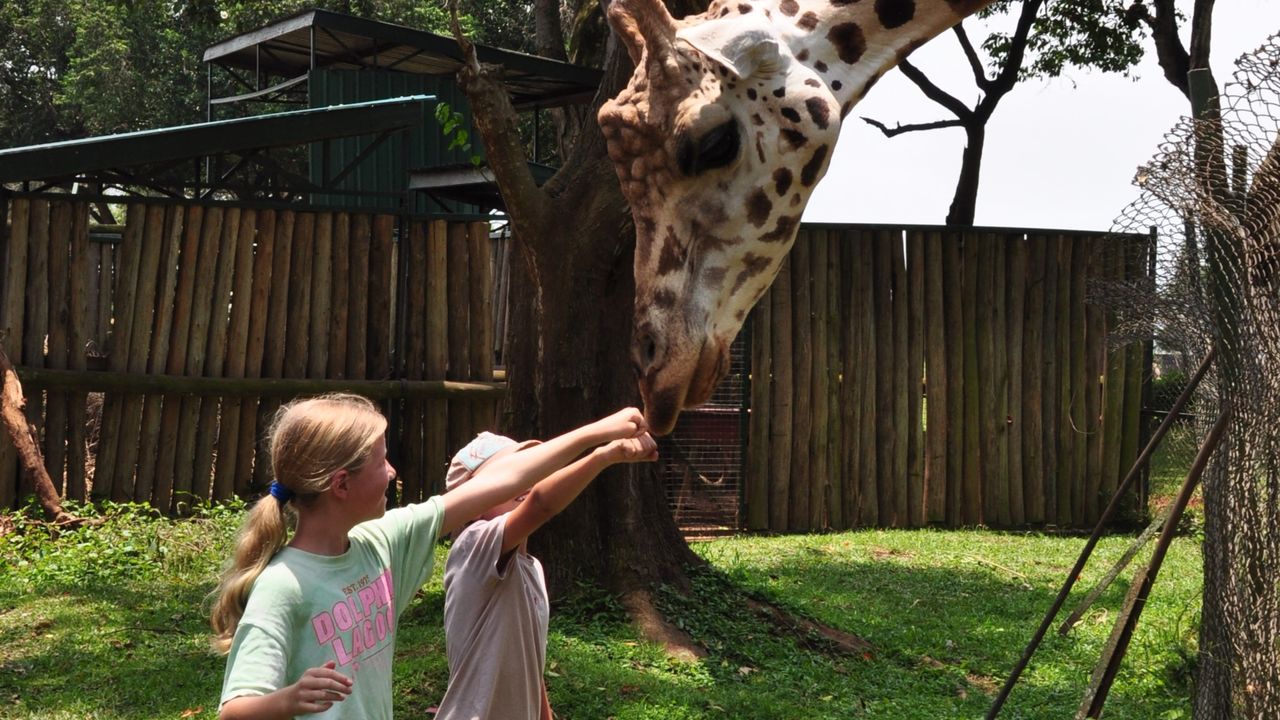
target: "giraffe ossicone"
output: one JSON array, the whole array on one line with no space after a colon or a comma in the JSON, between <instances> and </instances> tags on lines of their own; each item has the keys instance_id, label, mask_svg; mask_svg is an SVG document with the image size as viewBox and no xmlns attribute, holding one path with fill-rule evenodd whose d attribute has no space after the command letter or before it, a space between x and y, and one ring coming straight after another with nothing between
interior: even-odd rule
<instances>
[{"instance_id":1,"label":"giraffe ossicone","mask_svg":"<svg viewBox=\"0 0 1280 720\"><path fill-rule=\"evenodd\" d=\"M656 433L670 432L681 409L705 402L728 369L728 349L752 307L771 284L794 241L806 202L827 168L844 117L881 75L922 44L991 0L714 0L704 14L674 20L660 0L611 0L606 17L637 67L627 87L600 108L598 120L636 226L634 338L631 347L648 423Z\"/></svg>"}]
</instances>

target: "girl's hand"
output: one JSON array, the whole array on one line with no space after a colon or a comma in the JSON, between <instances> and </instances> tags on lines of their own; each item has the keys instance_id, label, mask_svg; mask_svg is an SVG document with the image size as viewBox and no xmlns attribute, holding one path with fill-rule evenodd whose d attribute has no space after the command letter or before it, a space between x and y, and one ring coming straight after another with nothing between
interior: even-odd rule
<instances>
[{"instance_id":1,"label":"girl's hand","mask_svg":"<svg viewBox=\"0 0 1280 720\"><path fill-rule=\"evenodd\" d=\"M615 440L605 446L604 450L611 463L631 463L655 461L658 457L658 449L655 439L647 432L642 432L638 437Z\"/></svg>"},{"instance_id":2,"label":"girl's hand","mask_svg":"<svg viewBox=\"0 0 1280 720\"><path fill-rule=\"evenodd\" d=\"M647 426L642 412L635 407L628 407L593 423L597 431L604 436L605 441L626 438L634 438L647 431Z\"/></svg>"},{"instance_id":3,"label":"girl's hand","mask_svg":"<svg viewBox=\"0 0 1280 720\"><path fill-rule=\"evenodd\" d=\"M328 661L323 666L307 669L298 681L286 689L290 715L303 715L327 711L334 703L346 699L352 691L352 679L335 670L336 665L335 661Z\"/></svg>"}]
</instances>

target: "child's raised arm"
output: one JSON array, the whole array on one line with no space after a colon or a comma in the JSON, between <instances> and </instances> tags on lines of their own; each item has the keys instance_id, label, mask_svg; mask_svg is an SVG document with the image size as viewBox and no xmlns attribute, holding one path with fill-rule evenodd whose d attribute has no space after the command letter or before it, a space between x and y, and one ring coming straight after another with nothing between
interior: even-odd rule
<instances>
[{"instance_id":1,"label":"child's raised arm","mask_svg":"<svg viewBox=\"0 0 1280 720\"><path fill-rule=\"evenodd\" d=\"M626 408L611 415L524 450L494 460L471 480L444 495L445 517L441 534L449 533L494 505L513 498L552 472L561 468L587 449L615 440L636 437L646 432L643 414L637 408Z\"/></svg>"},{"instance_id":2,"label":"child's raised arm","mask_svg":"<svg viewBox=\"0 0 1280 720\"><path fill-rule=\"evenodd\" d=\"M618 463L646 462L656 460L658 456L656 441L646 432L637 437L621 439L596 448L588 455L557 471L534 486L527 497L508 515L504 525L502 551L504 555L520 545L527 537L569 505L594 478L608 466Z\"/></svg>"}]
</instances>

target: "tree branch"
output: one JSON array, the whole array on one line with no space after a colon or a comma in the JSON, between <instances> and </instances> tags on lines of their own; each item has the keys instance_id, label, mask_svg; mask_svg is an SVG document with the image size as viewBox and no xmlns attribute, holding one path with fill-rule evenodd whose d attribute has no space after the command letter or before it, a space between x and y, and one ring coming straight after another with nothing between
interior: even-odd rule
<instances>
[{"instance_id":1,"label":"tree branch","mask_svg":"<svg viewBox=\"0 0 1280 720\"><path fill-rule=\"evenodd\" d=\"M951 127L963 127L963 123L958 119L947 120L925 123L904 125L900 124L892 128L877 120L863 116L861 119L868 124L880 129L886 137L892 137L910 132L930 130Z\"/></svg>"},{"instance_id":2,"label":"tree branch","mask_svg":"<svg viewBox=\"0 0 1280 720\"><path fill-rule=\"evenodd\" d=\"M1025 0L1022 6L1015 32L1010 44L1010 48L1001 70L988 87L988 93L979 104L978 112L988 118L1000 100L1016 86L1024 59L1030 31L1039 13L1044 0Z\"/></svg>"},{"instance_id":3,"label":"tree branch","mask_svg":"<svg viewBox=\"0 0 1280 720\"><path fill-rule=\"evenodd\" d=\"M463 55L464 63L458 74L459 83L471 106L473 121L485 147L487 162L497 184L508 213L515 224L540 224L547 207L547 197L537 185L526 161L516 122L517 114L495 67L479 64L474 44L463 34L458 20L456 0L451 0L450 8L453 33Z\"/></svg>"},{"instance_id":4,"label":"tree branch","mask_svg":"<svg viewBox=\"0 0 1280 720\"><path fill-rule=\"evenodd\" d=\"M1189 99L1190 95L1187 74L1190 68L1190 58L1179 37L1174 0L1151 0L1156 14L1152 16L1144 10L1141 17L1151 29L1153 41L1157 52L1157 58L1167 80Z\"/></svg>"},{"instance_id":5,"label":"tree branch","mask_svg":"<svg viewBox=\"0 0 1280 720\"><path fill-rule=\"evenodd\" d=\"M917 68L908 60L904 59L899 64L901 71L931 100L949 110L962 121L968 120L973 116L973 112L959 100L942 90L931 81Z\"/></svg>"},{"instance_id":6,"label":"tree branch","mask_svg":"<svg viewBox=\"0 0 1280 720\"><path fill-rule=\"evenodd\" d=\"M985 76L985 68L981 60L967 35L962 23L953 26L954 32L974 74L975 84L984 92L990 92L991 80Z\"/></svg>"}]
</instances>

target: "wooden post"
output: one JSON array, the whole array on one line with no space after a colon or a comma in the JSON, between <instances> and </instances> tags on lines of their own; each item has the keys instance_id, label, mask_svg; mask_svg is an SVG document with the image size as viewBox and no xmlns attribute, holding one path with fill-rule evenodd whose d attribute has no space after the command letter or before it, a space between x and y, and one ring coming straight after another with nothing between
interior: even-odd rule
<instances>
[{"instance_id":1,"label":"wooden post","mask_svg":"<svg viewBox=\"0 0 1280 720\"><path fill-rule=\"evenodd\" d=\"M448 322L448 224L442 220L432 220L429 225L426 240L426 263L423 269L426 287L425 306L425 355L424 376L431 380L444 380L447 374L449 339ZM425 404L424 425L424 482L428 495L442 493L444 476L449 460L457 449L449 446L448 426L449 410L447 400L430 400Z\"/></svg>"},{"instance_id":2,"label":"wooden post","mask_svg":"<svg viewBox=\"0 0 1280 720\"><path fill-rule=\"evenodd\" d=\"M241 216L252 211L232 207L227 210L221 236L216 277L208 325L208 340L204 350L205 360L203 374L207 377L223 377L226 366L227 341L230 321L229 308L237 266ZM221 418L225 416L222 398L209 397L201 403L193 475L193 494L200 499L225 499L218 495L224 489L214 486L213 470L214 450ZM234 414L238 418L239 408L234 407Z\"/></svg>"},{"instance_id":3,"label":"wooden post","mask_svg":"<svg viewBox=\"0 0 1280 720\"><path fill-rule=\"evenodd\" d=\"M1069 236L1059 235L1057 239L1058 255L1058 286L1056 327L1059 380L1056 413L1058 419L1057 434L1057 524L1063 528L1074 525L1073 486L1076 481L1074 462L1075 457L1074 450L1075 430L1072 426L1071 407L1073 391L1072 358L1072 264L1073 244Z\"/></svg>"},{"instance_id":4,"label":"wooden post","mask_svg":"<svg viewBox=\"0 0 1280 720\"><path fill-rule=\"evenodd\" d=\"M1008 244L1007 326L1008 390L1006 397L1008 416L1007 456L1010 524L1020 527L1026 524L1026 502L1023 469L1024 424L1026 419L1023 377L1024 369L1024 320L1027 279L1028 242L1024 235L1007 235Z\"/></svg>"},{"instance_id":5,"label":"wooden post","mask_svg":"<svg viewBox=\"0 0 1280 720\"><path fill-rule=\"evenodd\" d=\"M997 279L996 238L989 232L976 237L979 246L978 254L976 309L976 330L977 334L979 393L979 429L982 437L979 446L979 474L981 478L982 506L983 521L989 526L1003 527L999 506L1001 499L998 454L998 436L1002 429L999 414L998 400L1000 380L995 338L998 319L996 292Z\"/></svg>"},{"instance_id":6,"label":"wooden post","mask_svg":"<svg viewBox=\"0 0 1280 720\"><path fill-rule=\"evenodd\" d=\"M47 340L47 367L65 370L68 366L69 319L70 249L72 218L72 205L69 201L56 200L51 203L51 223L49 237L49 295L49 322ZM45 464L56 490L62 494L66 475L68 398L64 393L48 393L45 420Z\"/></svg>"},{"instance_id":7,"label":"wooden post","mask_svg":"<svg viewBox=\"0 0 1280 720\"><path fill-rule=\"evenodd\" d=\"M315 215L314 237L311 283L310 326L308 349L307 377L314 379L327 377L330 351L328 341L331 330L333 269L333 213L322 212Z\"/></svg>"},{"instance_id":8,"label":"wooden post","mask_svg":"<svg viewBox=\"0 0 1280 720\"><path fill-rule=\"evenodd\" d=\"M165 360L164 371L171 375L183 374L186 369L186 358L190 343L190 333L205 211L201 205L188 206L174 219L175 231L181 225L182 241L176 263L179 267L172 311L173 318L168 356ZM157 454L151 501L154 508L167 513L174 507L174 492L176 479L177 449L180 441L179 420L182 415L183 399L174 395L168 395L163 398Z\"/></svg>"},{"instance_id":9,"label":"wooden post","mask_svg":"<svg viewBox=\"0 0 1280 720\"><path fill-rule=\"evenodd\" d=\"M909 513L905 521L911 527L922 527L927 523L924 471L925 466L924 449L925 441L922 412L925 344L925 264L923 231L912 230L907 232L907 288L901 299L906 301L906 314L908 318L905 397L906 405L907 456L906 471Z\"/></svg>"},{"instance_id":10,"label":"wooden post","mask_svg":"<svg viewBox=\"0 0 1280 720\"><path fill-rule=\"evenodd\" d=\"M347 213L341 212L334 215L333 224L332 259L333 273L330 324L328 338L328 368L326 376L333 379L343 379L347 377L348 343L348 330L350 303L350 281L345 275L351 272L350 261L351 254L350 243L351 218Z\"/></svg>"},{"instance_id":11,"label":"wooden post","mask_svg":"<svg viewBox=\"0 0 1280 720\"><path fill-rule=\"evenodd\" d=\"M946 500L945 519L948 526L957 528L965 522L964 499L966 465L965 460L966 435L970 432L966 423L966 338L971 334L964 331L965 303L963 253L963 236L957 232L947 232L942 239L943 320L945 333L947 373L948 381L945 410L948 420L948 431L946 445Z\"/></svg>"},{"instance_id":12,"label":"wooden post","mask_svg":"<svg viewBox=\"0 0 1280 720\"><path fill-rule=\"evenodd\" d=\"M384 379L391 377L392 303L394 297L390 280L394 277L393 251L395 216L383 214L374 216L372 241L369 259L369 341L367 358L369 378Z\"/></svg>"},{"instance_id":13,"label":"wooden post","mask_svg":"<svg viewBox=\"0 0 1280 720\"><path fill-rule=\"evenodd\" d=\"M877 250L874 235L870 232L860 232L856 234L859 259L856 265L859 291L857 313L860 318L861 336L859 344L859 357L856 365L861 371L860 442L859 524L864 527L877 527L882 523L881 512L878 425L883 419L878 413L878 386L879 370L877 344L881 319L877 312L876 267Z\"/></svg>"},{"instance_id":14,"label":"wooden post","mask_svg":"<svg viewBox=\"0 0 1280 720\"><path fill-rule=\"evenodd\" d=\"M147 372L154 374L164 373L167 369L177 305L175 296L178 282L179 254L182 243L182 206L171 205L163 208L162 233L155 299L155 324L147 360ZM143 397L143 408L139 438L140 451L137 464L137 480L133 495L136 501L153 503L159 454L155 449L160 447L162 414L165 399L163 395L149 394Z\"/></svg>"},{"instance_id":15,"label":"wooden post","mask_svg":"<svg viewBox=\"0 0 1280 720\"><path fill-rule=\"evenodd\" d=\"M767 291L758 302L749 319L751 343L750 401L746 485L745 491L746 529L754 531L769 530L770 458L769 420L771 415L770 396L773 391L771 377L772 309L772 291Z\"/></svg>"},{"instance_id":16,"label":"wooden post","mask_svg":"<svg viewBox=\"0 0 1280 720\"><path fill-rule=\"evenodd\" d=\"M873 303L875 318L875 357L876 379L875 405L876 431L874 445L876 449L878 514L877 524L883 527L895 527L899 524L898 509L898 497L901 491L902 479L897 472L897 435L899 428L894 416L896 405L895 389L897 370L895 363L894 310L892 293L894 272L893 263L896 256L892 245L896 238L888 231L875 231L874 238Z\"/></svg>"},{"instance_id":17,"label":"wooden post","mask_svg":"<svg viewBox=\"0 0 1280 720\"><path fill-rule=\"evenodd\" d=\"M801 532L810 530L810 498L809 485L812 481L810 445L812 440L812 360L813 356L811 315L812 280L810 256L812 244L812 231L804 231L798 237L790 255L792 263L792 286L793 299L792 310L793 345L792 349L793 379L793 415L794 427L792 435L789 518L788 531Z\"/></svg>"},{"instance_id":18,"label":"wooden post","mask_svg":"<svg viewBox=\"0 0 1280 720\"><path fill-rule=\"evenodd\" d=\"M83 371L87 367L86 346L91 336L90 323L90 278L95 274L90 253L88 203L74 203L70 248L68 303L70 317L68 369ZM66 498L83 502L88 500L86 470L87 463L86 434L88 394L81 391L70 394L68 441ZM4 462L0 459L0 485L4 482Z\"/></svg>"},{"instance_id":19,"label":"wooden post","mask_svg":"<svg viewBox=\"0 0 1280 720\"><path fill-rule=\"evenodd\" d=\"M811 430L809 474L809 505L808 528L816 530L829 528L825 503L827 498L830 473L827 461L829 437L828 412L830 378L827 363L826 315L828 287L826 268L828 255L826 230L816 229L808 233L809 243L810 311L809 315L811 343Z\"/></svg>"},{"instance_id":20,"label":"wooden post","mask_svg":"<svg viewBox=\"0 0 1280 720\"><path fill-rule=\"evenodd\" d=\"M24 334L25 302L29 253L30 201L24 198L17 198L11 201L10 211L11 223L7 239L3 302L0 306L0 348L8 357L21 358ZM21 474L17 464L17 449L6 434L0 441L0 510L14 507L20 499L19 492Z\"/></svg>"},{"instance_id":21,"label":"wooden post","mask_svg":"<svg viewBox=\"0 0 1280 720\"><path fill-rule=\"evenodd\" d=\"M792 396L793 391L792 338L792 321L791 256L787 255L783 260L778 274L770 290L772 325L770 342L773 376L770 399L769 457L770 465L769 529L779 533L789 529L790 475L793 419Z\"/></svg>"},{"instance_id":22,"label":"wooden post","mask_svg":"<svg viewBox=\"0 0 1280 720\"><path fill-rule=\"evenodd\" d=\"M293 239L297 217L293 210L282 210L276 216L275 239L272 255L269 296L267 300L267 318L262 368L262 378L284 378L284 349L287 343L288 329L289 297L294 291L292 287ZM253 481L254 488L265 488L271 480L272 472L267 443L257 443L255 451ZM265 431L269 430L279 407L279 400L266 398L259 403L258 424ZM350 280L353 285L367 281L367 267L359 268L353 258ZM352 316L363 306L361 298L352 293Z\"/></svg>"},{"instance_id":23,"label":"wooden post","mask_svg":"<svg viewBox=\"0 0 1280 720\"><path fill-rule=\"evenodd\" d=\"M254 255L247 348L244 377L256 379L262 377L270 306L270 299L275 258L277 216L274 210L264 210L257 214L256 251ZM259 398L252 397L242 400L237 459L235 469L235 494L243 497L262 486L254 484L255 459L259 454ZM343 345L345 349L345 325Z\"/></svg>"},{"instance_id":24,"label":"wooden post","mask_svg":"<svg viewBox=\"0 0 1280 720\"><path fill-rule=\"evenodd\" d=\"M353 218L350 249L349 300L347 348L347 377L361 379L368 378L367 363L370 265L370 249L372 241L372 229L370 216L362 213Z\"/></svg>"},{"instance_id":25,"label":"wooden post","mask_svg":"<svg viewBox=\"0 0 1280 720\"><path fill-rule=\"evenodd\" d=\"M1025 519L1027 523L1038 525L1045 521L1044 408L1043 394L1045 385L1044 344L1046 281L1046 237L1034 234L1028 240L1027 296L1024 313L1023 354L1024 381L1022 386L1024 427L1022 440Z\"/></svg>"},{"instance_id":26,"label":"wooden post","mask_svg":"<svg viewBox=\"0 0 1280 720\"><path fill-rule=\"evenodd\" d=\"M1042 437L1044 477L1044 513L1045 523L1055 525L1059 523L1058 506L1058 485L1060 481L1058 461L1059 407L1059 363L1058 326L1059 242L1053 238L1046 238L1045 251L1044 314L1042 362L1044 380L1042 394L1043 404Z\"/></svg>"},{"instance_id":27,"label":"wooden post","mask_svg":"<svg viewBox=\"0 0 1280 720\"><path fill-rule=\"evenodd\" d=\"M924 466L924 521L929 524L946 522L947 459L947 445L950 428L947 406L950 387L945 330L942 234L932 230L925 237L922 251L924 255L924 313L926 388L925 422L926 426Z\"/></svg>"},{"instance_id":28,"label":"wooden post","mask_svg":"<svg viewBox=\"0 0 1280 720\"><path fill-rule=\"evenodd\" d=\"M222 375L229 378L245 378L248 359L248 344L253 296L254 243L258 228L258 216L255 210L244 210L241 215L239 229L235 239L236 247L231 299L231 312L226 334L226 357ZM217 461L214 473L213 498L217 500L229 499L235 495L237 487L245 485L237 476L240 453L247 454L252 445L242 449L239 443L241 438L240 427L244 402L239 398L225 398L222 403L219 425Z\"/></svg>"},{"instance_id":29,"label":"wooden post","mask_svg":"<svg viewBox=\"0 0 1280 720\"><path fill-rule=\"evenodd\" d=\"M845 483L849 473L843 462L843 416L840 404L844 373L844 356L842 346L842 326L846 324L840 308L840 300L844 295L841 270L842 244L838 231L830 230L827 235L827 245L828 255L825 270L827 274L827 304L824 314L826 322L827 350L826 364L828 380L828 414L827 493L826 500L828 526L837 529L848 528L844 509L845 501Z\"/></svg>"},{"instance_id":30,"label":"wooden post","mask_svg":"<svg viewBox=\"0 0 1280 720\"><path fill-rule=\"evenodd\" d=\"M857 354L861 339L861 329L855 264L860 262L861 254L854 235L846 230L839 233L841 286L840 297L840 309L837 315L841 332L843 375L840 404L842 433L843 527L855 527L859 524L860 484L860 450L861 368L857 363Z\"/></svg>"},{"instance_id":31,"label":"wooden post","mask_svg":"<svg viewBox=\"0 0 1280 720\"><path fill-rule=\"evenodd\" d=\"M902 232L894 231L887 234L887 249L891 263L890 285L891 291L893 358L891 368L892 387L893 465L894 488L893 505L893 526L906 527L910 525L908 460L909 434L908 389L912 372L909 366L909 293L907 289L907 271ZM919 373L914 373L917 389L919 384Z\"/></svg>"},{"instance_id":32,"label":"wooden post","mask_svg":"<svg viewBox=\"0 0 1280 720\"><path fill-rule=\"evenodd\" d=\"M145 226L145 205L131 204L127 210L126 225L122 238L121 255L117 268L115 299L113 309L113 329L109 337L107 365L110 371L123 372L128 370L130 344L133 325L138 314L136 305L137 289L143 245L143 234ZM120 501L133 499L124 494L123 480L117 476L122 426L123 398L108 394L103 397L99 435L99 445L95 463L92 497L95 501L110 499ZM130 442L135 439L130 435L124 442Z\"/></svg>"},{"instance_id":33,"label":"wooden post","mask_svg":"<svg viewBox=\"0 0 1280 720\"><path fill-rule=\"evenodd\" d=\"M964 461L963 522L970 526L990 519L984 518L983 476L981 470L981 445L983 438L980 399L983 388L980 363L980 333L974 330L978 325L980 294L980 244L976 232L965 232L963 236L963 264L964 282L963 325L969 331L964 333L964 422L966 430L964 441Z\"/></svg>"},{"instance_id":34,"label":"wooden post","mask_svg":"<svg viewBox=\"0 0 1280 720\"><path fill-rule=\"evenodd\" d=\"M1072 463L1073 473L1072 520L1075 527L1086 527L1090 519L1097 516L1097 497L1095 480L1087 474L1089 437L1098 431L1097 422L1093 417L1086 414L1087 398L1093 394L1093 384L1089 380L1085 354L1088 346L1086 307L1086 282L1090 244L1085 236L1075 234L1072 238L1071 290L1072 316L1070 354L1072 372L1071 415L1073 419L1072 440Z\"/></svg>"},{"instance_id":35,"label":"wooden post","mask_svg":"<svg viewBox=\"0 0 1280 720\"><path fill-rule=\"evenodd\" d=\"M469 364L471 372L470 379L482 382L492 382L494 373L493 340L493 286L492 263L487 222L473 222L468 225L469 302L470 314L470 337L466 347L470 350ZM490 429L495 426L497 406L492 402L479 401L472 404L473 426L477 429Z\"/></svg>"},{"instance_id":36,"label":"wooden post","mask_svg":"<svg viewBox=\"0 0 1280 720\"><path fill-rule=\"evenodd\" d=\"M469 292L468 287L470 266L468 256L469 246L466 225L455 222L449 224L447 252L448 339L447 344L448 359L447 378L453 380L465 380L471 378L468 349L470 341ZM474 418L468 405L456 403L449 406L448 436L448 447L454 452L468 442L477 429L473 427Z\"/></svg>"}]
</instances>

